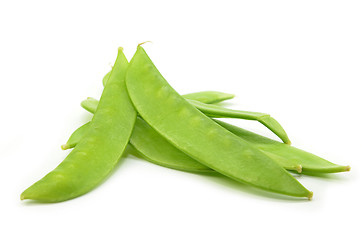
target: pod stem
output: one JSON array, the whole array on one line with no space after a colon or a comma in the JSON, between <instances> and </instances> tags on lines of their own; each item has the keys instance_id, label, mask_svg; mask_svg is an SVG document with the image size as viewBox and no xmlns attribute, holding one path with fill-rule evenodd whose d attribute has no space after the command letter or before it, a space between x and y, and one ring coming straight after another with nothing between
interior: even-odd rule
<instances>
[{"instance_id":1,"label":"pod stem","mask_svg":"<svg viewBox=\"0 0 362 240\"><path fill-rule=\"evenodd\" d=\"M61 149L64 150L70 149L72 147L68 144L63 144L62 146L61 144Z\"/></svg>"},{"instance_id":2,"label":"pod stem","mask_svg":"<svg viewBox=\"0 0 362 240\"><path fill-rule=\"evenodd\" d=\"M145 41L140 43L139 42L138 47L146 43L153 43L150 41Z\"/></svg>"}]
</instances>

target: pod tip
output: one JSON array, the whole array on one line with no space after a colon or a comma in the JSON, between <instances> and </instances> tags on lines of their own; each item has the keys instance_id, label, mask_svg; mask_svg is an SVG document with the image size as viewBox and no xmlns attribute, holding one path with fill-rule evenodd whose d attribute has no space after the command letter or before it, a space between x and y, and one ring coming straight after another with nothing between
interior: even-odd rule
<instances>
[{"instance_id":1,"label":"pod tip","mask_svg":"<svg viewBox=\"0 0 362 240\"><path fill-rule=\"evenodd\" d=\"M307 197L308 197L308 200L312 200L313 194L314 193L310 191Z\"/></svg>"},{"instance_id":2,"label":"pod tip","mask_svg":"<svg viewBox=\"0 0 362 240\"><path fill-rule=\"evenodd\" d=\"M20 195L20 200L22 200L26 199L23 193Z\"/></svg>"},{"instance_id":3,"label":"pod tip","mask_svg":"<svg viewBox=\"0 0 362 240\"><path fill-rule=\"evenodd\" d=\"M229 94L230 99L235 98L236 95L234 94Z\"/></svg>"},{"instance_id":4,"label":"pod tip","mask_svg":"<svg viewBox=\"0 0 362 240\"><path fill-rule=\"evenodd\" d=\"M123 51L123 47L119 47L118 50L119 51Z\"/></svg>"},{"instance_id":5,"label":"pod tip","mask_svg":"<svg viewBox=\"0 0 362 240\"><path fill-rule=\"evenodd\" d=\"M68 144L63 144L62 146L61 144L61 149L64 150L66 150L70 148L70 145Z\"/></svg>"},{"instance_id":6,"label":"pod tip","mask_svg":"<svg viewBox=\"0 0 362 240\"><path fill-rule=\"evenodd\" d=\"M346 166L345 169L345 171L350 171L351 167L350 166Z\"/></svg>"},{"instance_id":7,"label":"pod tip","mask_svg":"<svg viewBox=\"0 0 362 240\"><path fill-rule=\"evenodd\" d=\"M296 168L296 170L298 173L302 173L302 165L297 165Z\"/></svg>"}]
</instances>

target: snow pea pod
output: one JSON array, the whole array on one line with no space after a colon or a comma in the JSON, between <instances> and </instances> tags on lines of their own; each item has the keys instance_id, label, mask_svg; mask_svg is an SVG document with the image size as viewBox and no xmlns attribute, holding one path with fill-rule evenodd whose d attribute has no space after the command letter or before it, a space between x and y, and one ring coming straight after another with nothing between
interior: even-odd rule
<instances>
[{"instance_id":1,"label":"snow pea pod","mask_svg":"<svg viewBox=\"0 0 362 240\"><path fill-rule=\"evenodd\" d=\"M198 92L181 95L187 99L194 100L207 104L219 103L220 102L231 99L235 97L235 95L221 92L215 91L201 91L203 92Z\"/></svg>"},{"instance_id":2,"label":"snow pea pod","mask_svg":"<svg viewBox=\"0 0 362 240\"><path fill-rule=\"evenodd\" d=\"M96 110L98 106L99 101L97 99L90 97L86 98L88 99L82 101L81 104L82 107L89 112L94 113Z\"/></svg>"},{"instance_id":3,"label":"snow pea pod","mask_svg":"<svg viewBox=\"0 0 362 240\"><path fill-rule=\"evenodd\" d=\"M323 173L332 173L348 171L350 170L350 166L344 166L332 163L322 158L308 152L302 150L279 142L254 133L227 123L214 119L214 121L231 132L247 141L255 146L288 170L299 170L292 167L301 166L300 172L304 172Z\"/></svg>"},{"instance_id":4,"label":"snow pea pod","mask_svg":"<svg viewBox=\"0 0 362 240\"><path fill-rule=\"evenodd\" d=\"M171 87L158 71L142 47L138 46L137 50L130 63L126 77L126 85L129 95L134 106L143 119L154 129L176 147L201 163L230 178L269 191L297 197L312 197L312 192L309 191L284 169L266 155L252 145L233 134L216 123L198 110L188 102Z\"/></svg>"},{"instance_id":5,"label":"snow pea pod","mask_svg":"<svg viewBox=\"0 0 362 240\"><path fill-rule=\"evenodd\" d=\"M21 199L31 199L43 202L58 202L68 200L84 194L88 192L102 182L115 166L129 141L136 117L136 112L130 100L125 87L125 74L128 66L128 62L120 47L116 62L107 85L104 89L97 109L85 135L69 155L52 171L40 180L24 191L21 195Z\"/></svg>"},{"instance_id":6,"label":"snow pea pod","mask_svg":"<svg viewBox=\"0 0 362 240\"><path fill-rule=\"evenodd\" d=\"M65 150L73 148L78 144L85 135L87 131L91 124L91 121L83 125L74 131L69 138L66 143L66 144L61 145L61 149ZM96 110L92 111L94 113L95 111ZM88 110L89 111L93 109ZM98 104L97 105L98 107Z\"/></svg>"},{"instance_id":7,"label":"snow pea pod","mask_svg":"<svg viewBox=\"0 0 362 240\"><path fill-rule=\"evenodd\" d=\"M335 164L313 154L268 138L224 122L219 120L213 119L217 123L234 134L252 144L286 169L302 173L332 173L349 171L351 167ZM194 172L209 172L213 170L199 163L175 147L167 141L154 130L144 121L140 118L137 118L134 130L130 139L130 143L142 156L146 160L161 166L183 171ZM76 130L71 136L67 142L62 148L65 149L74 147L80 140L83 136L89 123L87 123Z\"/></svg>"},{"instance_id":8,"label":"snow pea pod","mask_svg":"<svg viewBox=\"0 0 362 240\"><path fill-rule=\"evenodd\" d=\"M105 86L110 76L111 71L110 71L103 77L102 81L104 87Z\"/></svg>"},{"instance_id":9,"label":"snow pea pod","mask_svg":"<svg viewBox=\"0 0 362 240\"><path fill-rule=\"evenodd\" d=\"M206 115L210 117L219 118L237 118L249 120L257 120L269 129L279 137L285 144L290 144L290 141L285 131L279 123L273 118L268 114L256 112L244 111L230 109L215 105L207 104L197 101L190 99L188 101Z\"/></svg>"}]
</instances>

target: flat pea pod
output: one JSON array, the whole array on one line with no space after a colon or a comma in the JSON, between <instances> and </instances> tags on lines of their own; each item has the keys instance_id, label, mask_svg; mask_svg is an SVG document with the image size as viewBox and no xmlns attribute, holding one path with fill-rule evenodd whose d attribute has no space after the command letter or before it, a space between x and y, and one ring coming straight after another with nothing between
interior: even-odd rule
<instances>
[{"instance_id":1,"label":"flat pea pod","mask_svg":"<svg viewBox=\"0 0 362 240\"><path fill-rule=\"evenodd\" d=\"M194 100L207 104L212 104L217 103L234 98L235 96L234 94L230 94L216 91L201 91L203 92L198 92L181 95L187 99Z\"/></svg>"},{"instance_id":2,"label":"flat pea pod","mask_svg":"<svg viewBox=\"0 0 362 240\"><path fill-rule=\"evenodd\" d=\"M96 110L98 106L99 101L97 99L90 97L86 98L88 99L82 101L81 104L82 107L89 112L94 113Z\"/></svg>"},{"instance_id":3,"label":"flat pea pod","mask_svg":"<svg viewBox=\"0 0 362 240\"><path fill-rule=\"evenodd\" d=\"M103 78L102 81L103 86L106 86L106 84L110 76L111 72L110 70Z\"/></svg>"},{"instance_id":4,"label":"flat pea pod","mask_svg":"<svg viewBox=\"0 0 362 240\"><path fill-rule=\"evenodd\" d=\"M129 95L134 106L143 119L154 129L176 147L201 163L222 174L240 182L246 183L265 190L282 194L298 197L312 197L312 192L309 191L284 169L266 155L252 145L243 140L222 127L203 114L176 92L167 82L158 71L142 47L138 46L137 50L130 63L126 77L126 85Z\"/></svg>"},{"instance_id":5,"label":"flat pea pod","mask_svg":"<svg viewBox=\"0 0 362 240\"><path fill-rule=\"evenodd\" d=\"M302 150L279 142L254 133L227 123L214 119L218 124L245 140L252 144L286 169L302 173L333 173L349 171L350 167L332 163L311 153ZM130 140L130 144L141 154L144 159L158 165L178 170L192 172L209 172L213 170L201 164L176 148L167 141L154 130L145 122L140 117L136 121L135 127ZM89 124L88 122L75 131L64 146L69 146L62 149L72 148L78 143L83 136Z\"/></svg>"},{"instance_id":6,"label":"flat pea pod","mask_svg":"<svg viewBox=\"0 0 362 240\"><path fill-rule=\"evenodd\" d=\"M214 119L215 122L244 140L252 144L286 169L302 173L333 173L349 171L351 167L335 164L313 154L268 138L224 122L219 120ZM146 160L161 166L183 171L194 172L209 172L213 170L201 164L176 148L162 137L145 122L141 118L137 118L133 133L130 139L130 143L142 156ZM80 141L90 123L86 123L75 131L64 146L63 149L72 148Z\"/></svg>"},{"instance_id":7,"label":"flat pea pod","mask_svg":"<svg viewBox=\"0 0 362 240\"><path fill-rule=\"evenodd\" d=\"M283 142L290 145L290 141L287 134L280 124L273 118L268 114L256 112L244 111L230 109L215 105L207 104L197 101L190 99L188 101L202 112L210 117L219 118L236 118L250 120L257 120L278 136Z\"/></svg>"},{"instance_id":8,"label":"flat pea pod","mask_svg":"<svg viewBox=\"0 0 362 240\"><path fill-rule=\"evenodd\" d=\"M89 121L75 130L71 135L65 144L61 145L61 149L65 150L73 148L79 143L86 134L86 133L91 125L91 121Z\"/></svg>"},{"instance_id":9,"label":"flat pea pod","mask_svg":"<svg viewBox=\"0 0 362 240\"><path fill-rule=\"evenodd\" d=\"M43 202L58 202L71 199L87 193L103 181L115 166L127 145L132 132L136 117L136 112L130 100L125 87L125 74L128 66L128 62L120 47L118 55L108 83L104 89L96 112L85 135L77 145L63 161L52 171L40 180L24 191L21 195L21 199L31 199Z\"/></svg>"},{"instance_id":10,"label":"flat pea pod","mask_svg":"<svg viewBox=\"0 0 362 240\"><path fill-rule=\"evenodd\" d=\"M344 166L332 163L322 158L308 152L302 150L279 142L254 133L227 123L215 119L214 121L231 132L247 141L255 146L277 162L281 165L290 170L295 170L299 172L312 173L332 173L348 171L350 170L350 166ZM296 169L292 169L297 166L301 166L300 170Z\"/></svg>"}]
</instances>

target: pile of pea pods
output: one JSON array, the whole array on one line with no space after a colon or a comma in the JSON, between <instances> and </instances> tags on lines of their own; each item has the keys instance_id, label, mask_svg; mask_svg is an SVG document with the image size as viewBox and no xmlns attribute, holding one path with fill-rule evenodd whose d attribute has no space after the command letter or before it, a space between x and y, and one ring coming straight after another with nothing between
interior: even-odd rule
<instances>
[{"instance_id":1,"label":"pile of pea pods","mask_svg":"<svg viewBox=\"0 0 362 240\"><path fill-rule=\"evenodd\" d=\"M267 191L298 198L311 199L314 194L294 178L291 172L302 174L349 172L350 167L335 164L315 155L291 146L289 138L280 124L268 114L228 109L214 104L233 98L235 95L214 91L208 91L179 95L162 76L140 44L130 63L126 58L121 47L119 48L117 58L112 69L103 79L104 88L100 100L89 98L82 102L81 107L94 114L91 121L78 128L70 137L66 144L62 145L62 150L74 148L65 159L52 171L21 193L21 199L29 199L41 202L60 202L75 198L92 190L106 178L116 165L127 147L132 149L139 156L150 162L173 169L197 173L216 172L243 184L247 184ZM282 143L218 120L218 118L233 118L258 121L280 138Z\"/></svg>"}]
</instances>

